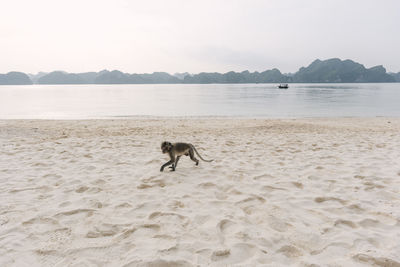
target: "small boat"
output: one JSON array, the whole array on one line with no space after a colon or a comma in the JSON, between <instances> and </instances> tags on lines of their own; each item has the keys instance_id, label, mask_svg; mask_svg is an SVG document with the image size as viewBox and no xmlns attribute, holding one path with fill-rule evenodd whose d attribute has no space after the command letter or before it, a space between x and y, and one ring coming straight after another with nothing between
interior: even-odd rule
<instances>
[{"instance_id":1,"label":"small boat","mask_svg":"<svg viewBox=\"0 0 400 267\"><path fill-rule=\"evenodd\" d=\"M282 89L286 89L289 88L288 84L286 83L281 83L283 84L279 84L278 88Z\"/></svg>"}]
</instances>

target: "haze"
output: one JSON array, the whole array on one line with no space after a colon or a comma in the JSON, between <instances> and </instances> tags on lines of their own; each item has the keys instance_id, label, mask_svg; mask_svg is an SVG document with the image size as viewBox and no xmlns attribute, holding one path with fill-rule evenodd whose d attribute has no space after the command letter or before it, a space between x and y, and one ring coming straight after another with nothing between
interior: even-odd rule
<instances>
[{"instance_id":1,"label":"haze","mask_svg":"<svg viewBox=\"0 0 400 267\"><path fill-rule=\"evenodd\" d=\"M261 71L277 67L283 72L296 72L299 67L307 65L317 58L324 59L335 57L354 60L368 67L382 64L389 71L400 72L400 36L399 32L400 18L400 1L394 0L322 0L285 0L220 1L162 0L132 1L124 0L58 0L2 0L0 12L0 72L21 71L31 73L42 71L64 70L70 72L98 71L104 69L117 69L125 72L140 73L159 71L196 73L204 71Z\"/></svg>"}]
</instances>

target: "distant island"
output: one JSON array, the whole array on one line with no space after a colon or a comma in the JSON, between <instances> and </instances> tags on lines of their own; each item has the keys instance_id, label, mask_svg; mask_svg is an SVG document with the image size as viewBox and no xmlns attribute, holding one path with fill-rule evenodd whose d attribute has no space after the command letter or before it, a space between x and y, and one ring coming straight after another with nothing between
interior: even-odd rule
<instances>
[{"instance_id":1,"label":"distant island","mask_svg":"<svg viewBox=\"0 0 400 267\"><path fill-rule=\"evenodd\" d=\"M32 84L32 82L28 75L24 74L26 73L16 72L10 72L6 74L0 74L0 85L21 85Z\"/></svg>"},{"instance_id":2,"label":"distant island","mask_svg":"<svg viewBox=\"0 0 400 267\"><path fill-rule=\"evenodd\" d=\"M20 72L10 72L6 74L0 74L0 85L18 85L41 84L199 84L222 83L361 83L400 82L400 73L387 73L385 68L381 65L366 69L362 64L349 60L342 60L335 58L326 60L321 60L317 59L308 66L300 68L296 73L282 74L277 68L260 72L248 72L250 71L219 73L215 72L211 73L203 72L198 74L178 73L172 75L165 72L155 72L151 74L132 74L126 73L116 70L111 71L105 70L99 72L69 73L62 71L56 71L48 73L28 74Z\"/></svg>"}]
</instances>

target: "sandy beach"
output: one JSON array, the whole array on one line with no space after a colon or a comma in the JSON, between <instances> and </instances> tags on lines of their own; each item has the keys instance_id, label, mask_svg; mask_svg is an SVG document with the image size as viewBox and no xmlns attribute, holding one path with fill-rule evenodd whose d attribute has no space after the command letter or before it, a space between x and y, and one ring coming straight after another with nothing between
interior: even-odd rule
<instances>
[{"instance_id":1,"label":"sandy beach","mask_svg":"<svg viewBox=\"0 0 400 267\"><path fill-rule=\"evenodd\" d=\"M125 120L0 120L0 266L290 266L400 266L400 118L374 118L253 119L215 118L141 118ZM202 162L197 167L187 156L181 159L176 172L160 171L160 166L169 159L160 152L160 143L165 140L193 143L203 157L215 159L212 163Z\"/></svg>"}]
</instances>

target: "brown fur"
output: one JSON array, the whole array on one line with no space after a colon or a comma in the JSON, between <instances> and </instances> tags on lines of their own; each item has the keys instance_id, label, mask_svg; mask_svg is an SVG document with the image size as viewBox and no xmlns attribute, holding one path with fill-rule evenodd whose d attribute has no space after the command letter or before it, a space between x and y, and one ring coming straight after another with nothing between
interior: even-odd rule
<instances>
[{"instance_id":1,"label":"brown fur","mask_svg":"<svg viewBox=\"0 0 400 267\"><path fill-rule=\"evenodd\" d=\"M189 156L190 156L191 160L195 162L197 166L199 164L199 160L195 157L194 153L196 153L202 160L207 162L211 162L213 160L206 160L202 158L196 149L192 144L186 143L171 143L167 141L163 141L165 142L162 142L161 147L162 153L168 153L170 158L170 160L166 163L162 165L160 171L162 172L166 166L171 165L173 165L168 168L171 168L173 172L174 171L176 170L177 164L179 160L182 155Z\"/></svg>"}]
</instances>

